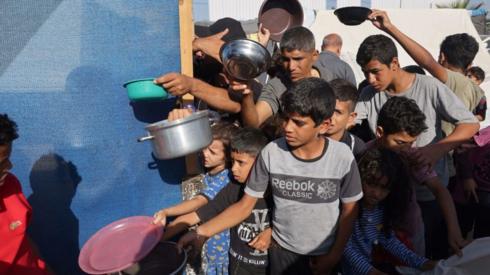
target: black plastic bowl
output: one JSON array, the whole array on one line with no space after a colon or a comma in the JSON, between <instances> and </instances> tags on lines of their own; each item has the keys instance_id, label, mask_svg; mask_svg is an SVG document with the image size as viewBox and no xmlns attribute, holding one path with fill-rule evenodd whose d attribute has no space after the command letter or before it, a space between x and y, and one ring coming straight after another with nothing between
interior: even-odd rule
<instances>
[{"instance_id":1,"label":"black plastic bowl","mask_svg":"<svg viewBox=\"0 0 490 275\"><path fill-rule=\"evenodd\" d=\"M346 25L358 25L365 21L370 13L372 12L369 8L353 6L351 7L345 7L334 10L334 14L338 17L339 21Z\"/></svg>"}]
</instances>

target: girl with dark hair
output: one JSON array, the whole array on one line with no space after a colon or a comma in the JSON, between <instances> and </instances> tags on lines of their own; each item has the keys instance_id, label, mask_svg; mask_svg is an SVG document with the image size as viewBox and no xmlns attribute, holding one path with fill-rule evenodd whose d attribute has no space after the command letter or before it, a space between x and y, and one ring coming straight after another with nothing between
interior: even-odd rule
<instances>
[{"instance_id":1,"label":"girl with dark hair","mask_svg":"<svg viewBox=\"0 0 490 275\"><path fill-rule=\"evenodd\" d=\"M419 256L412 251L395 236L395 230L401 228L409 209L409 203L411 198L410 177L404 164L397 154L385 149L370 149L358 162L364 196L360 202L358 217L354 225L353 232L345 249L342 262L343 274L382 274L394 272L394 266L377 265L372 256L373 252L377 251L381 248L395 257L405 265L423 270L433 269L436 263L423 257Z\"/></svg>"}]
</instances>

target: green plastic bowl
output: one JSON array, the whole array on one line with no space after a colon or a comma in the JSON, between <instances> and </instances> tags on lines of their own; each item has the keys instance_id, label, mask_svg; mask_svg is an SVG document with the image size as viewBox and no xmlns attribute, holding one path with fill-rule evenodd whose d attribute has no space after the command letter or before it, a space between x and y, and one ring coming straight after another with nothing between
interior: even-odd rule
<instances>
[{"instance_id":1,"label":"green plastic bowl","mask_svg":"<svg viewBox=\"0 0 490 275\"><path fill-rule=\"evenodd\" d=\"M140 79L134 80L127 82L123 85L127 90L129 99L132 101L155 100L163 100L167 98L168 94L166 90L161 86L153 83L154 78L148 78L144 79Z\"/></svg>"}]
</instances>

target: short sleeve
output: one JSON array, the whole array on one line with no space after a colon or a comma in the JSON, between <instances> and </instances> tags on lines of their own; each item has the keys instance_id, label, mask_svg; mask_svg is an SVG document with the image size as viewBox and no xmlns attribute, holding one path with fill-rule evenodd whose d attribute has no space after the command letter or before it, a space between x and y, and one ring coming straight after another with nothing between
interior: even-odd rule
<instances>
[{"instance_id":1,"label":"short sleeve","mask_svg":"<svg viewBox=\"0 0 490 275\"><path fill-rule=\"evenodd\" d=\"M258 101L263 101L267 103L268 103L271 108L273 114L275 114L279 111L280 107L280 99L275 88L273 84L275 82L280 80L277 79L271 79L271 81L265 85L259 97Z\"/></svg>"},{"instance_id":2,"label":"short sleeve","mask_svg":"<svg viewBox=\"0 0 490 275\"><path fill-rule=\"evenodd\" d=\"M446 121L453 124L468 123L477 123L477 119L475 117L457 96L446 86L441 83L437 84L437 96L436 105L437 113L441 114L442 118Z\"/></svg>"},{"instance_id":3,"label":"short sleeve","mask_svg":"<svg viewBox=\"0 0 490 275\"><path fill-rule=\"evenodd\" d=\"M361 199L363 195L360 177L357 165L354 159L353 159L350 166L349 170L346 175L345 175L341 184L340 198L343 203L349 203L357 201Z\"/></svg>"},{"instance_id":4,"label":"short sleeve","mask_svg":"<svg viewBox=\"0 0 490 275\"><path fill-rule=\"evenodd\" d=\"M211 200L207 204L196 210L196 213L202 222L205 222L211 219L223 211L238 200L239 187L237 187L235 183L230 183L226 186Z\"/></svg>"},{"instance_id":5,"label":"short sleeve","mask_svg":"<svg viewBox=\"0 0 490 275\"><path fill-rule=\"evenodd\" d=\"M269 171L263 157L264 151L258 157L254 166L251 172L244 192L253 197L258 198L263 198L269 182Z\"/></svg>"}]
</instances>

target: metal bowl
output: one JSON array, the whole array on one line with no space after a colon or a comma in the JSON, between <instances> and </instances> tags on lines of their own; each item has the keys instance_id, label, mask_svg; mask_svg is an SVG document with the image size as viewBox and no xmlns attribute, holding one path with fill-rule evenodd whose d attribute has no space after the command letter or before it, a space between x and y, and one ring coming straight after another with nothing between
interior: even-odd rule
<instances>
[{"instance_id":1,"label":"metal bowl","mask_svg":"<svg viewBox=\"0 0 490 275\"><path fill-rule=\"evenodd\" d=\"M370 13L372 12L369 8L354 6L350 7L345 7L337 9L333 13L338 17L339 21L346 25L358 25L365 21Z\"/></svg>"},{"instance_id":2,"label":"metal bowl","mask_svg":"<svg viewBox=\"0 0 490 275\"><path fill-rule=\"evenodd\" d=\"M251 80L267 70L271 63L271 56L267 49L257 42L246 39L238 39L229 42L223 45L220 51L220 56L225 69L229 75L238 80Z\"/></svg>"}]
</instances>

